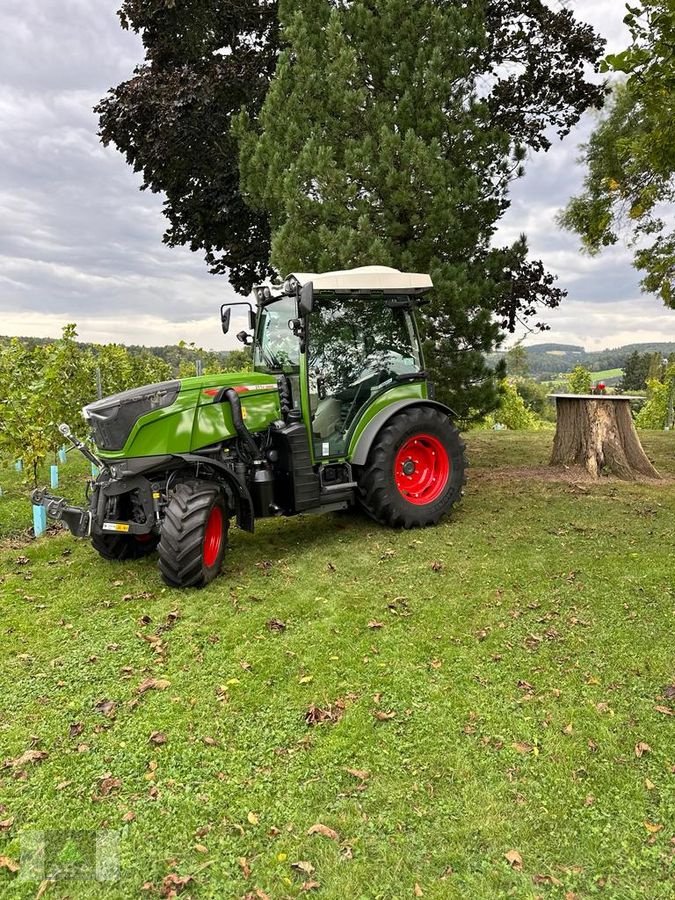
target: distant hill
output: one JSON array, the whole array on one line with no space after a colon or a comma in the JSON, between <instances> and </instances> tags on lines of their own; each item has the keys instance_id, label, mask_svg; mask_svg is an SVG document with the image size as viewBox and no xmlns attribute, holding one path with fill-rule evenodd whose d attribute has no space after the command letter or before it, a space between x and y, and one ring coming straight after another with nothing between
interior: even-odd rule
<instances>
[{"instance_id":1,"label":"distant hill","mask_svg":"<svg viewBox=\"0 0 675 900\"><path fill-rule=\"evenodd\" d=\"M600 351L587 352L582 346L553 343L547 343L532 345L522 345L527 352L527 360L530 374L540 380L554 380L557 375L568 373L577 365L583 365L594 372L598 372L623 368L626 358L635 351L641 354L658 352L665 357L675 353L675 342L655 342L651 343L637 343ZM496 352L489 356L490 362L495 363L504 357L505 352Z\"/></svg>"}]
</instances>

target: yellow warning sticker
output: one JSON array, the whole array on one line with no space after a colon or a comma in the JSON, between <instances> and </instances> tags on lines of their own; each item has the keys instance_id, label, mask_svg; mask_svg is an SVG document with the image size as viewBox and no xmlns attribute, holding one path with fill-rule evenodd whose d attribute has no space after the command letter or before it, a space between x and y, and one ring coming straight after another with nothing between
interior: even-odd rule
<instances>
[{"instance_id":1,"label":"yellow warning sticker","mask_svg":"<svg viewBox=\"0 0 675 900\"><path fill-rule=\"evenodd\" d=\"M105 522L103 525L103 531L115 532L128 533L131 527L127 524L110 522Z\"/></svg>"}]
</instances>

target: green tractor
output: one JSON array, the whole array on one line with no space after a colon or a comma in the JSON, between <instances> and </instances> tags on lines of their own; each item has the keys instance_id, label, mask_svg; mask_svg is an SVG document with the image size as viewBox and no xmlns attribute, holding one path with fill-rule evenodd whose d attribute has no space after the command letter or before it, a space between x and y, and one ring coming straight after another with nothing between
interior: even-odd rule
<instances>
[{"instance_id":1,"label":"green tractor","mask_svg":"<svg viewBox=\"0 0 675 900\"><path fill-rule=\"evenodd\" d=\"M233 307L248 306L248 328L236 336L243 344L252 344L253 371L200 376L141 387L94 402L83 409L95 450L73 436L66 424L60 430L100 471L90 485L87 507L76 507L43 491L36 491L32 501L45 507L50 518L63 521L75 536L89 538L100 555L109 560L133 560L158 551L161 576L172 587L203 587L221 570L231 518L241 528L252 532L257 518L341 510L358 505L380 524L406 528L435 524L462 495L465 478L464 446L447 407L436 401L425 373L415 315L432 283L429 276L403 273L387 267L371 266L342 272L290 275L280 286L264 285L255 289L255 303L228 303L221 308L222 331L229 332Z\"/></svg>"}]
</instances>

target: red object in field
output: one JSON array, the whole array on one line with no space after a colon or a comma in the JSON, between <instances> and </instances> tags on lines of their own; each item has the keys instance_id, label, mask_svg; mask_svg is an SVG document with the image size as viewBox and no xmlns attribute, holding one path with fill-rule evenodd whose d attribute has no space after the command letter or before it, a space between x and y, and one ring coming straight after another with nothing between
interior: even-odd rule
<instances>
[{"instance_id":1,"label":"red object in field","mask_svg":"<svg viewBox=\"0 0 675 900\"><path fill-rule=\"evenodd\" d=\"M451 473L451 462L446 449L439 439L433 435L421 433L408 439L398 451L394 465L394 475L397 488L407 501L415 505L425 505L437 499L445 489Z\"/></svg>"}]
</instances>

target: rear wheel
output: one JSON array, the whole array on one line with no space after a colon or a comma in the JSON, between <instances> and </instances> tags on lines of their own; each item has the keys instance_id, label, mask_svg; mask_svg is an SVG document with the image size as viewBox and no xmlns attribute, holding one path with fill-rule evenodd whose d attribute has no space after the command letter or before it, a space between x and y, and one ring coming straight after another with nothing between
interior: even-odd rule
<instances>
[{"instance_id":1,"label":"rear wheel","mask_svg":"<svg viewBox=\"0 0 675 900\"><path fill-rule=\"evenodd\" d=\"M164 581L172 587L203 587L214 579L220 570L227 543L227 536L229 524L228 511L221 489L211 481L192 481L178 485L166 509L159 545L159 569Z\"/></svg>"},{"instance_id":2,"label":"rear wheel","mask_svg":"<svg viewBox=\"0 0 675 900\"><path fill-rule=\"evenodd\" d=\"M396 415L382 428L370 451L367 464L359 472L360 503L373 519L388 526L408 528L436 524L461 496L463 486L466 482L465 473L464 444L461 440L458 430L441 410L431 407L420 406L407 409Z\"/></svg>"},{"instance_id":3,"label":"rear wheel","mask_svg":"<svg viewBox=\"0 0 675 900\"><path fill-rule=\"evenodd\" d=\"M139 535L115 534L92 534L91 541L93 547L104 559L114 561L136 560L151 554L156 550L160 538L155 534Z\"/></svg>"}]
</instances>

